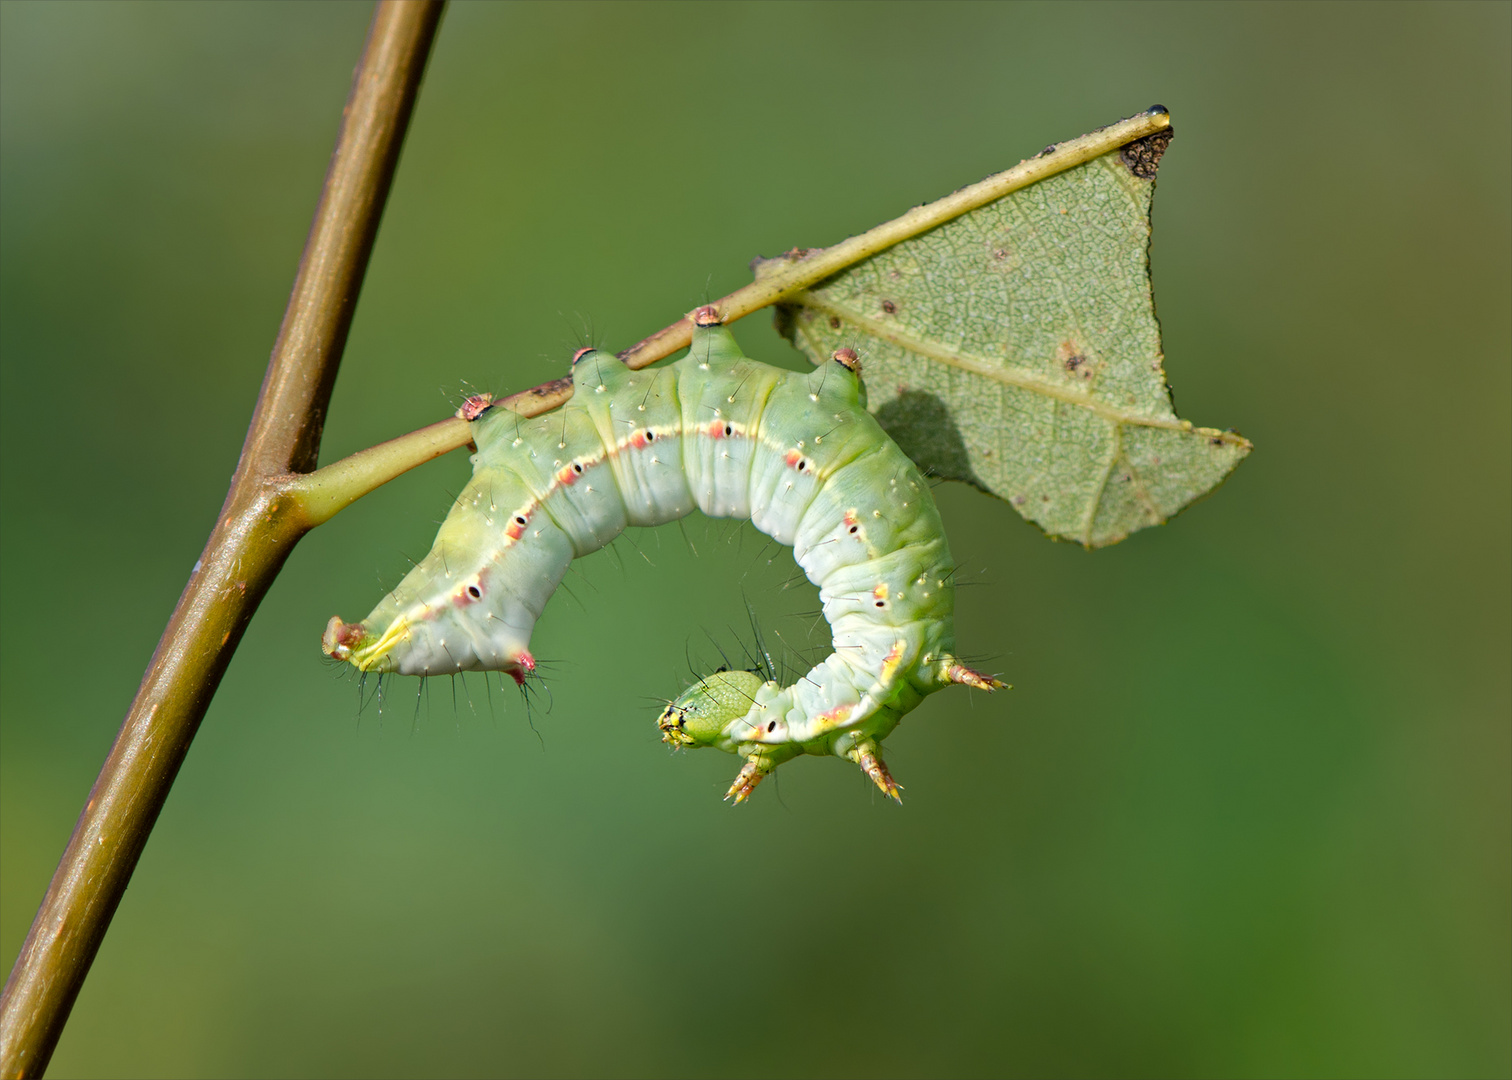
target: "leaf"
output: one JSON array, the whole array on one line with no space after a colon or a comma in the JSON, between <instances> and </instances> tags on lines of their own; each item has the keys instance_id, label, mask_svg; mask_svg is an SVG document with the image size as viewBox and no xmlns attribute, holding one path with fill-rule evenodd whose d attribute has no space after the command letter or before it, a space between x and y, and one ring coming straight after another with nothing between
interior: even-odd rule
<instances>
[{"instance_id":1,"label":"leaf","mask_svg":"<svg viewBox=\"0 0 1512 1080\"><path fill-rule=\"evenodd\" d=\"M777 315L778 329L818 365L843 345L860 353L872 410L882 425L927 473L968 482L1005 500L1051 536L1098 548L1163 521L1214 488L1251 451L1251 443L1235 433L1196 427L1176 417L1165 377L1149 272L1150 210L1158 161L1172 137L1167 129L1053 175L895 245L785 300ZM754 264L758 281L812 254L797 251Z\"/></svg>"}]
</instances>

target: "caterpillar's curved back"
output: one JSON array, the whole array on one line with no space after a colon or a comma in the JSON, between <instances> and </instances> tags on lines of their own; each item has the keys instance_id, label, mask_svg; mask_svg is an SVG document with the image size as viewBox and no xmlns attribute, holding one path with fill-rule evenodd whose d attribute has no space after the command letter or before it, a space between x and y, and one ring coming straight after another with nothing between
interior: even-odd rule
<instances>
[{"instance_id":1,"label":"caterpillar's curved back","mask_svg":"<svg viewBox=\"0 0 1512 1080\"><path fill-rule=\"evenodd\" d=\"M360 624L331 619L323 642L326 653L364 670L419 675L498 669L522 681L536 666L528 645L533 627L572 559L602 548L628 526L652 526L701 510L712 517L749 518L758 530L793 548L797 563L818 587L835 651L790 687L751 672L721 672L702 680L664 711L658 722L666 741L681 746L715 746L747 759L728 796L739 802L778 764L802 753L838 755L859 763L889 796L899 791L882 762L879 743L924 696L953 682L989 689L1003 685L960 664L954 656L952 560L930 489L916 467L866 412L856 355L848 349L810 373L789 372L746 358L712 308L699 309L690 354L667 368L634 372L609 353L583 349L573 361L574 396L561 409L531 420L472 399L463 411L473 423L475 473L443 523L432 550Z\"/></svg>"}]
</instances>

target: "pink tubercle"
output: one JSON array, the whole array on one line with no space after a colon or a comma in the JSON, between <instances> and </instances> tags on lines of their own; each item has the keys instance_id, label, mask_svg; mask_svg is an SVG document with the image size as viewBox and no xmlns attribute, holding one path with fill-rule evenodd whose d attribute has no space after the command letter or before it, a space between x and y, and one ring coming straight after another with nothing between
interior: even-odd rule
<instances>
[{"instance_id":1,"label":"pink tubercle","mask_svg":"<svg viewBox=\"0 0 1512 1080\"><path fill-rule=\"evenodd\" d=\"M475 420L494 405L494 397L491 393L485 392L469 396L457 411L456 416L469 422Z\"/></svg>"},{"instance_id":2,"label":"pink tubercle","mask_svg":"<svg viewBox=\"0 0 1512 1080\"><path fill-rule=\"evenodd\" d=\"M523 686L527 676L534 672L536 667L536 662L532 654L527 650L521 650L516 656L512 665L504 670L516 681L517 685Z\"/></svg>"}]
</instances>

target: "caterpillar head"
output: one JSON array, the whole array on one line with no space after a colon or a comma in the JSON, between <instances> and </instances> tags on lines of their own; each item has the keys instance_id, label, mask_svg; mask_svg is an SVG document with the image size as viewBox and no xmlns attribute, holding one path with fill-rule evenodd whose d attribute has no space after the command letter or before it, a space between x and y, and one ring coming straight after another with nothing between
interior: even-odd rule
<instances>
[{"instance_id":1,"label":"caterpillar head","mask_svg":"<svg viewBox=\"0 0 1512 1080\"><path fill-rule=\"evenodd\" d=\"M663 734L663 741L678 747L715 746L725 728L732 722L747 715L764 680L757 672L723 670L705 677L667 706L658 719L658 726Z\"/></svg>"}]
</instances>

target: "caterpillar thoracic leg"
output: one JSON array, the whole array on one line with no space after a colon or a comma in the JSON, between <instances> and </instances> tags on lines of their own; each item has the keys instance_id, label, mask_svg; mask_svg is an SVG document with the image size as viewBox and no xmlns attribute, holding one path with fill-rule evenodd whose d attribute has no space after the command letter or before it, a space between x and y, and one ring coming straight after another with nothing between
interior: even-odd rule
<instances>
[{"instance_id":1,"label":"caterpillar thoracic leg","mask_svg":"<svg viewBox=\"0 0 1512 1080\"><path fill-rule=\"evenodd\" d=\"M793 549L798 566L817 586L836 650L795 683L784 687L760 671L721 671L701 680L665 709L658 721L664 740L678 747L714 746L746 759L727 797L741 803L775 767L800 754L834 755L856 762L885 794L897 800L899 788L882 762L880 743L925 696L954 682L990 691L1004 684L963 665L954 655L952 558L925 478L864 408L859 359L847 348L812 373L792 373L745 358L713 307L698 310L689 355L669 367L634 372L602 350L580 350L573 362L573 398L556 412L526 420L477 394L462 407L476 446L473 477L443 523L432 551L361 624L332 619L322 642L326 653L366 671L429 675L471 670L502 670L522 682L535 668L528 646L534 625L572 560L606 545L628 526L653 526L700 510L712 516L749 518L759 530Z\"/></svg>"}]
</instances>

